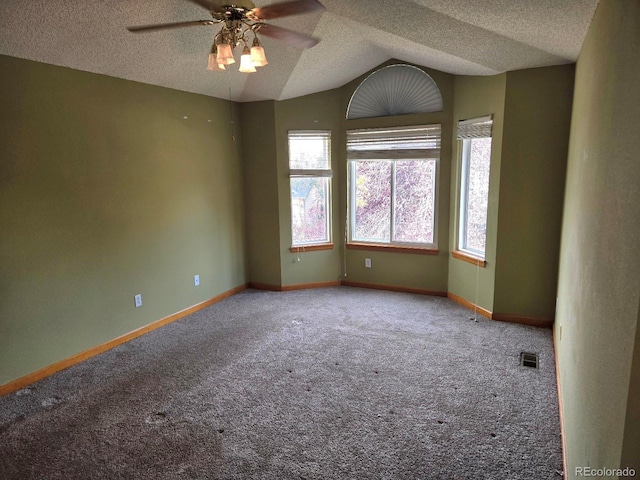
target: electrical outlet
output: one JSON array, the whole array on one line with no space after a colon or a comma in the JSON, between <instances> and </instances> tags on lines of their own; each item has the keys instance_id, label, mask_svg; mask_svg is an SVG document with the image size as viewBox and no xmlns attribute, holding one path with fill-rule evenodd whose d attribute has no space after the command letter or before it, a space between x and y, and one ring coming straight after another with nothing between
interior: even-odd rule
<instances>
[{"instance_id":1,"label":"electrical outlet","mask_svg":"<svg viewBox=\"0 0 640 480\"><path fill-rule=\"evenodd\" d=\"M194 284L195 286L199 286L200 284L200 280L199 275L195 275L194 278Z\"/></svg>"},{"instance_id":2,"label":"electrical outlet","mask_svg":"<svg viewBox=\"0 0 640 480\"><path fill-rule=\"evenodd\" d=\"M141 294L136 294L134 298L135 303L135 307L141 307L142 305L142 299Z\"/></svg>"},{"instance_id":3,"label":"electrical outlet","mask_svg":"<svg viewBox=\"0 0 640 480\"><path fill-rule=\"evenodd\" d=\"M365 267L367 268L371 268L372 264L371 266L371 259L369 258L365 258Z\"/></svg>"}]
</instances>

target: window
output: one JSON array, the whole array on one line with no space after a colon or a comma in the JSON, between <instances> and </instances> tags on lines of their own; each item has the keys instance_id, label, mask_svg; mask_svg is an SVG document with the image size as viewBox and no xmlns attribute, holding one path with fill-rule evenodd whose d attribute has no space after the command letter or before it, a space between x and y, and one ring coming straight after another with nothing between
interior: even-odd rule
<instances>
[{"instance_id":1,"label":"window","mask_svg":"<svg viewBox=\"0 0 640 480\"><path fill-rule=\"evenodd\" d=\"M330 131L290 131L288 136L290 177L292 236L292 245L301 247L331 243L330 214L331 210L330 193L330 181L332 174L330 156Z\"/></svg>"},{"instance_id":2,"label":"window","mask_svg":"<svg viewBox=\"0 0 640 480\"><path fill-rule=\"evenodd\" d=\"M485 257L487 216L488 206L490 167L491 149L491 136L492 120L490 116L469 120L459 122L458 131L458 139L462 140L460 187L458 246L460 251L482 259Z\"/></svg>"},{"instance_id":3,"label":"window","mask_svg":"<svg viewBox=\"0 0 640 480\"><path fill-rule=\"evenodd\" d=\"M436 248L436 187L437 169L440 150L440 125L430 125L387 129L357 130L347 132L347 152L349 164L349 243L357 243L426 248Z\"/></svg>"}]
</instances>

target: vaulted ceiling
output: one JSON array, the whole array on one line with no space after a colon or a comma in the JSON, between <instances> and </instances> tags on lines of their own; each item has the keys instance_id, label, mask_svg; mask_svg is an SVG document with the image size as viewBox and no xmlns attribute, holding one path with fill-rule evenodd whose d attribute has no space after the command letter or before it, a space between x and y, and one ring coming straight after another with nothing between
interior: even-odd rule
<instances>
[{"instance_id":1,"label":"vaulted ceiling","mask_svg":"<svg viewBox=\"0 0 640 480\"><path fill-rule=\"evenodd\" d=\"M239 73L233 65L225 72L210 72L205 69L211 43L219 26L202 26L137 34L127 32L125 26L205 19L210 18L203 8L186 0L1 0L0 5L0 54L8 55L200 94L242 101L291 98L341 86L392 58L454 74L489 75L506 71L575 62L599 0L320 0L327 9L323 11L271 20L271 24L319 37L321 42L311 49L301 50L271 38L261 37L270 64L251 74ZM255 0L256 6L268 6L281 0Z\"/></svg>"}]
</instances>

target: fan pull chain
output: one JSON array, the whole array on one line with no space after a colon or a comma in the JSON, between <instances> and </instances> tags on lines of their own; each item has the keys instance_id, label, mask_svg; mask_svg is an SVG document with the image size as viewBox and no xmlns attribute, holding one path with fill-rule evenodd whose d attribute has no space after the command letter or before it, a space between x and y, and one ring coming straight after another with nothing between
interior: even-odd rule
<instances>
[{"instance_id":1,"label":"fan pull chain","mask_svg":"<svg viewBox=\"0 0 640 480\"><path fill-rule=\"evenodd\" d=\"M226 71L227 75L228 91L229 102L230 114L231 134L231 138L234 143L236 141L235 134L235 125L233 115L233 104L231 98L231 86L230 75L229 70Z\"/></svg>"}]
</instances>

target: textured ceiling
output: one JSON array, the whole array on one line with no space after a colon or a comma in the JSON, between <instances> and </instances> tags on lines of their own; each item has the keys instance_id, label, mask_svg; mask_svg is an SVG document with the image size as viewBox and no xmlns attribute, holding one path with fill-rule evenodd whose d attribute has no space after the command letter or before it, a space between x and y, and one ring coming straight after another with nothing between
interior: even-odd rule
<instances>
[{"instance_id":1,"label":"textured ceiling","mask_svg":"<svg viewBox=\"0 0 640 480\"><path fill-rule=\"evenodd\" d=\"M0 54L8 55L216 97L244 101L290 98L338 87L392 58L454 74L487 75L511 70L575 62L598 0L321 0L327 11L273 20L268 23L320 37L322 42L310 49L300 50L273 39L262 37L269 64L253 74L241 74L234 65L226 72L210 72L205 69L209 50L217 27L203 26L138 34L129 33L124 26L206 19L210 18L206 10L185 0L1 0L0 5ZM255 0L256 6L266 6L279 1Z\"/></svg>"}]
</instances>

